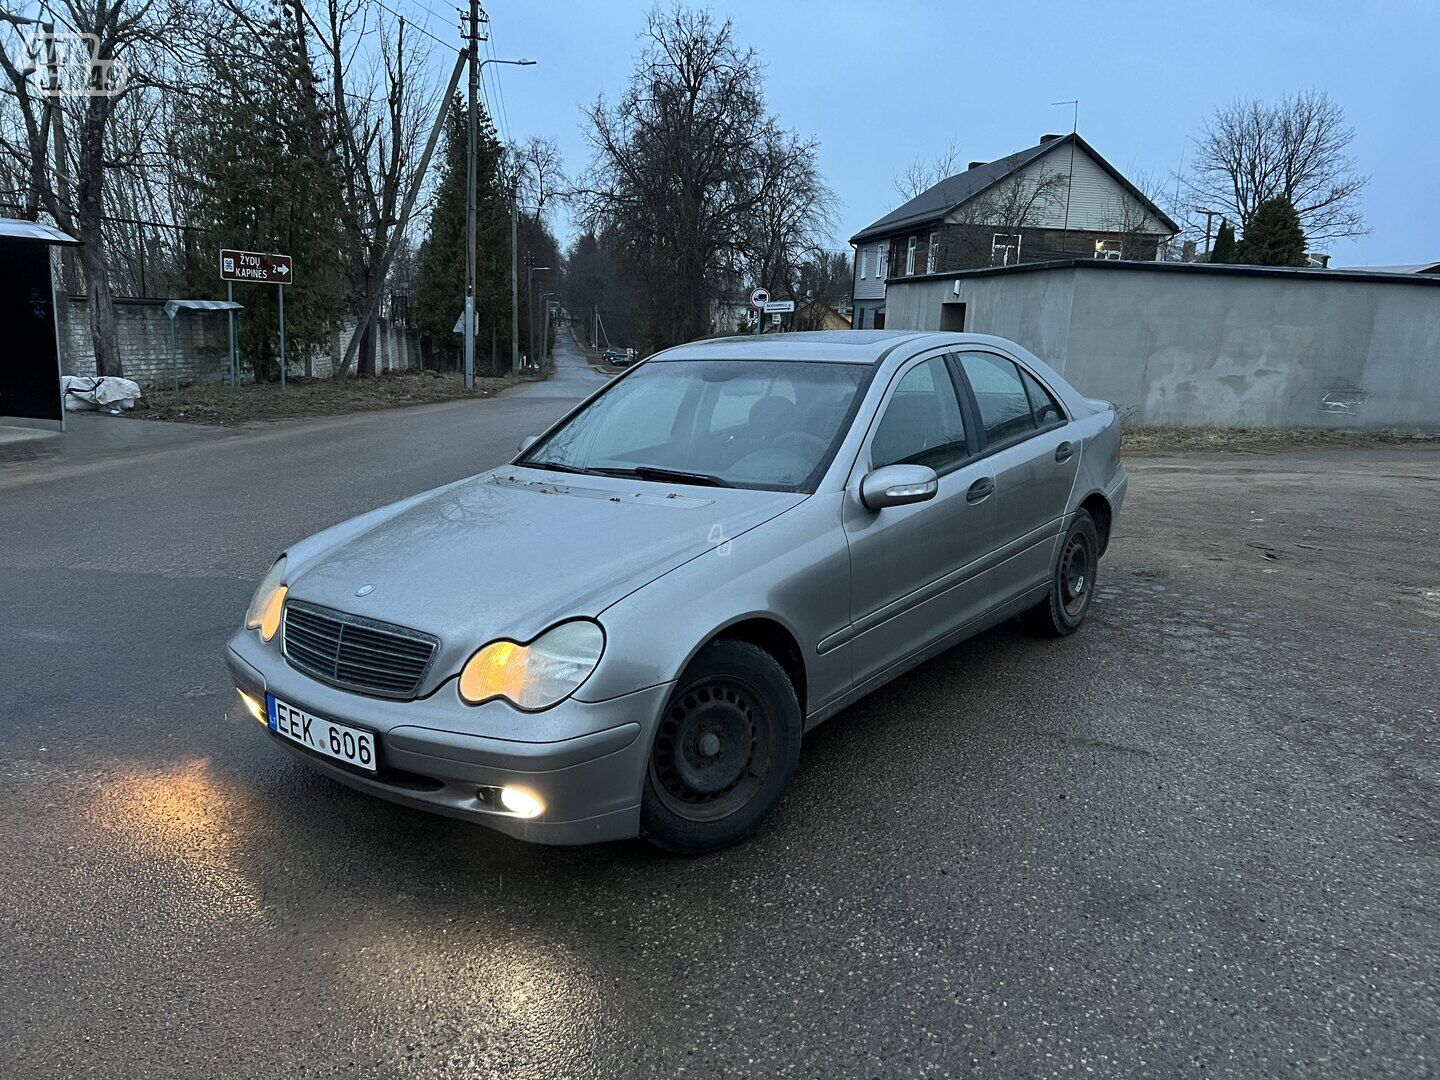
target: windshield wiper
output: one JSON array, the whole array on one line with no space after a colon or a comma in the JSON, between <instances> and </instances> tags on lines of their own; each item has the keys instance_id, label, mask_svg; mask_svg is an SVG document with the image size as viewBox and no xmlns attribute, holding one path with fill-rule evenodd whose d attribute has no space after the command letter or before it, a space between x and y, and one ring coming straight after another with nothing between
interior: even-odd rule
<instances>
[{"instance_id":1,"label":"windshield wiper","mask_svg":"<svg viewBox=\"0 0 1440 1080\"><path fill-rule=\"evenodd\" d=\"M721 477L709 474L642 465L631 468L598 468L591 471L606 475L626 477L631 476L644 480L663 482L667 481L704 486L729 488L734 486Z\"/></svg>"},{"instance_id":2,"label":"windshield wiper","mask_svg":"<svg viewBox=\"0 0 1440 1080\"><path fill-rule=\"evenodd\" d=\"M598 471L557 462L541 460L531 460L518 463L524 466L545 470L584 475L596 475Z\"/></svg>"}]
</instances>

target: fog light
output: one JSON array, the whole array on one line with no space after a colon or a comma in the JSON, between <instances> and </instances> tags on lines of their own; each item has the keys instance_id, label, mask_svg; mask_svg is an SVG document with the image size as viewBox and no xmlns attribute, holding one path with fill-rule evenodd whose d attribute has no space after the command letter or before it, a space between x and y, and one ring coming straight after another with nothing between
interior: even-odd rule
<instances>
[{"instance_id":1,"label":"fog light","mask_svg":"<svg viewBox=\"0 0 1440 1080\"><path fill-rule=\"evenodd\" d=\"M538 816L543 810L543 805L537 797L522 789L511 787L504 787L500 794L500 800L505 809L522 818L532 818Z\"/></svg>"},{"instance_id":2,"label":"fog light","mask_svg":"<svg viewBox=\"0 0 1440 1080\"><path fill-rule=\"evenodd\" d=\"M252 695L237 688L237 692L244 703L247 709L254 719L262 723L268 723L264 708L258 699Z\"/></svg>"}]
</instances>

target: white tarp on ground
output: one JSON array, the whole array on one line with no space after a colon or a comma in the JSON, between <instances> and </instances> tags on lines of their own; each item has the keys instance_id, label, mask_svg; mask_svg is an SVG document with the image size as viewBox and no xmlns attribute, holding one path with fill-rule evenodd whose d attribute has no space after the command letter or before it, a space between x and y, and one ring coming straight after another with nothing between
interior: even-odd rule
<instances>
[{"instance_id":1,"label":"white tarp on ground","mask_svg":"<svg viewBox=\"0 0 1440 1080\"><path fill-rule=\"evenodd\" d=\"M61 384L64 406L67 411L93 411L99 409L114 411L133 408L135 402L141 395L140 386L134 381L117 377L101 377L61 376Z\"/></svg>"}]
</instances>

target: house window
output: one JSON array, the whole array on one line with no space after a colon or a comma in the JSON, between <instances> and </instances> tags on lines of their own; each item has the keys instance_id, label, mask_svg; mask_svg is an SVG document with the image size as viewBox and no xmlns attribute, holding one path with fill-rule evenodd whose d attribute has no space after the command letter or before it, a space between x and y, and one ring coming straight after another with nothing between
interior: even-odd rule
<instances>
[{"instance_id":1,"label":"house window","mask_svg":"<svg viewBox=\"0 0 1440 1080\"><path fill-rule=\"evenodd\" d=\"M1094 258L1108 260L1120 260L1123 256L1123 242L1119 240L1102 240L1094 241Z\"/></svg>"},{"instance_id":2,"label":"house window","mask_svg":"<svg viewBox=\"0 0 1440 1080\"><path fill-rule=\"evenodd\" d=\"M1021 245L1021 234L994 233L992 237L992 265L1009 265L1019 260Z\"/></svg>"},{"instance_id":3,"label":"house window","mask_svg":"<svg viewBox=\"0 0 1440 1080\"><path fill-rule=\"evenodd\" d=\"M929 234L926 265L926 273L932 274L936 272L938 263L938 251L939 233L934 231Z\"/></svg>"},{"instance_id":4,"label":"house window","mask_svg":"<svg viewBox=\"0 0 1440 1080\"><path fill-rule=\"evenodd\" d=\"M917 236L913 235L908 238L908 245L906 254L905 269L905 276L912 276L915 272L915 257L918 240Z\"/></svg>"},{"instance_id":5,"label":"house window","mask_svg":"<svg viewBox=\"0 0 1440 1080\"><path fill-rule=\"evenodd\" d=\"M861 249L860 256L859 277L863 280L867 278L870 265L870 253L869 249Z\"/></svg>"}]
</instances>

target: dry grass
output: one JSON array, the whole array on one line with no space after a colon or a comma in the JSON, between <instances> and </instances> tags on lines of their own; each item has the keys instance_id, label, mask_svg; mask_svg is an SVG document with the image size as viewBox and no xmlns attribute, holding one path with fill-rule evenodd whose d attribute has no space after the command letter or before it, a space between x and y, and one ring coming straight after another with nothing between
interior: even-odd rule
<instances>
[{"instance_id":1,"label":"dry grass","mask_svg":"<svg viewBox=\"0 0 1440 1080\"><path fill-rule=\"evenodd\" d=\"M466 391L461 374L413 370L363 378L353 377L339 383L326 379L291 379L283 392L278 383L259 383L240 387L200 386L183 387L178 394L170 389L148 389L130 416L149 419L232 426L250 421L343 414L458 400L488 397L520 381L516 377L476 378L474 391Z\"/></svg>"},{"instance_id":2,"label":"dry grass","mask_svg":"<svg viewBox=\"0 0 1440 1080\"><path fill-rule=\"evenodd\" d=\"M1339 448L1369 448L1388 445L1397 446L1440 445L1440 435L1421 436L1309 429L1225 428L1211 427L1126 427L1124 431L1124 448L1127 453L1165 453L1251 451L1272 452L1330 447Z\"/></svg>"}]
</instances>

